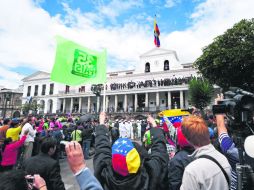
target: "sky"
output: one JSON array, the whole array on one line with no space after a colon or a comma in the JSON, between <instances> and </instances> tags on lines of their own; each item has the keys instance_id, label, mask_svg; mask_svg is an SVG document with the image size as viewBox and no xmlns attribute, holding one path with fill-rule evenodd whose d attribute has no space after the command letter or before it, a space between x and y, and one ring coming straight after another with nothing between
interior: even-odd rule
<instances>
[{"instance_id":1,"label":"sky","mask_svg":"<svg viewBox=\"0 0 254 190\"><path fill-rule=\"evenodd\" d=\"M54 63L56 44L55 36L59 35L76 42L88 48L100 51L105 48L107 49L108 57L107 71L117 71L121 70L134 69L135 65L139 63L139 56L155 47L153 41L153 24L155 15L161 33L160 38L162 48L168 49L176 51L181 63L185 63L194 62L202 53L202 48L210 44L216 36L223 34L226 30L242 19L249 19L254 17L254 0L111 0L4 0L0 0L0 86L4 86L8 88L16 88L22 84L22 79L27 76L39 70L49 72L50 73Z\"/></svg>"}]
</instances>

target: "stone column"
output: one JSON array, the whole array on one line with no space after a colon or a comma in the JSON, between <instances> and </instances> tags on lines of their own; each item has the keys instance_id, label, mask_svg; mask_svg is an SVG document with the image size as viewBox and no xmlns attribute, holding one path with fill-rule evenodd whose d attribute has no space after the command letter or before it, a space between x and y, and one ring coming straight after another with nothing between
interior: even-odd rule
<instances>
[{"instance_id":1,"label":"stone column","mask_svg":"<svg viewBox=\"0 0 254 190\"><path fill-rule=\"evenodd\" d=\"M184 106L184 100L183 95L183 91L181 89L180 94L180 108L182 109Z\"/></svg>"},{"instance_id":2,"label":"stone column","mask_svg":"<svg viewBox=\"0 0 254 190\"><path fill-rule=\"evenodd\" d=\"M118 96L116 94L115 96L115 112L117 112L118 100Z\"/></svg>"},{"instance_id":3,"label":"stone column","mask_svg":"<svg viewBox=\"0 0 254 190\"><path fill-rule=\"evenodd\" d=\"M100 110L100 96L96 96L97 101L96 106L97 113L101 112L100 111L99 108Z\"/></svg>"},{"instance_id":4,"label":"stone column","mask_svg":"<svg viewBox=\"0 0 254 190\"><path fill-rule=\"evenodd\" d=\"M73 98L71 98L70 107L70 113L72 113L73 107Z\"/></svg>"},{"instance_id":5,"label":"stone column","mask_svg":"<svg viewBox=\"0 0 254 190\"><path fill-rule=\"evenodd\" d=\"M156 92L156 110L159 110L160 102L159 96L159 92Z\"/></svg>"},{"instance_id":6,"label":"stone column","mask_svg":"<svg viewBox=\"0 0 254 190\"><path fill-rule=\"evenodd\" d=\"M138 99L137 94L135 94L134 105L134 110L136 113L138 104Z\"/></svg>"},{"instance_id":7,"label":"stone column","mask_svg":"<svg viewBox=\"0 0 254 190\"><path fill-rule=\"evenodd\" d=\"M148 109L149 102L149 96L147 92L145 95L145 109ZM148 111L150 110L146 110Z\"/></svg>"},{"instance_id":8,"label":"stone column","mask_svg":"<svg viewBox=\"0 0 254 190\"><path fill-rule=\"evenodd\" d=\"M105 112L108 112L108 106L109 100L109 96L106 96L106 98L105 102L106 100L105 105Z\"/></svg>"},{"instance_id":9,"label":"stone column","mask_svg":"<svg viewBox=\"0 0 254 190\"><path fill-rule=\"evenodd\" d=\"M47 113L48 109L48 99L45 99L44 112L45 113Z\"/></svg>"},{"instance_id":10,"label":"stone column","mask_svg":"<svg viewBox=\"0 0 254 190\"><path fill-rule=\"evenodd\" d=\"M168 109L171 109L172 106L170 105L172 104L171 99L171 93L172 92L168 91Z\"/></svg>"},{"instance_id":11,"label":"stone column","mask_svg":"<svg viewBox=\"0 0 254 190\"><path fill-rule=\"evenodd\" d=\"M82 109L81 110L82 102L82 97L79 97L79 108L78 112L81 113Z\"/></svg>"},{"instance_id":12,"label":"stone column","mask_svg":"<svg viewBox=\"0 0 254 190\"><path fill-rule=\"evenodd\" d=\"M127 94L125 94L124 97L124 112L127 112Z\"/></svg>"},{"instance_id":13,"label":"stone column","mask_svg":"<svg viewBox=\"0 0 254 190\"><path fill-rule=\"evenodd\" d=\"M188 91L185 91L185 107L188 108L189 107L188 96Z\"/></svg>"},{"instance_id":14,"label":"stone column","mask_svg":"<svg viewBox=\"0 0 254 190\"><path fill-rule=\"evenodd\" d=\"M89 114L90 110L91 98L91 97L89 95L87 105L87 111Z\"/></svg>"},{"instance_id":15,"label":"stone column","mask_svg":"<svg viewBox=\"0 0 254 190\"><path fill-rule=\"evenodd\" d=\"M65 113L66 102L66 98L63 98L63 108L62 112Z\"/></svg>"}]
</instances>

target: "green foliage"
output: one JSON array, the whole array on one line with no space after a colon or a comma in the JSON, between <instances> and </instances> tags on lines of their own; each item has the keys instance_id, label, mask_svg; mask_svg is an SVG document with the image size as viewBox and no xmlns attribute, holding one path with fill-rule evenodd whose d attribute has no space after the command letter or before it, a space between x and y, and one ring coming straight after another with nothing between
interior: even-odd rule
<instances>
[{"instance_id":1,"label":"green foliage","mask_svg":"<svg viewBox=\"0 0 254 190\"><path fill-rule=\"evenodd\" d=\"M203 79L199 79L193 78L189 83L189 99L192 105L199 109L203 110L206 106L210 104L212 96L213 96L213 87L207 80Z\"/></svg>"},{"instance_id":2,"label":"green foliage","mask_svg":"<svg viewBox=\"0 0 254 190\"><path fill-rule=\"evenodd\" d=\"M254 49L254 19L249 20L243 20L233 26L233 28L229 29L222 35L216 37L212 43L203 49L203 54L198 58L194 64L197 69L201 72L204 78L208 79L211 83L216 84L220 86L225 89L231 86L236 86L250 91L254 90Z\"/></svg>"},{"instance_id":3,"label":"green foliage","mask_svg":"<svg viewBox=\"0 0 254 190\"><path fill-rule=\"evenodd\" d=\"M36 103L38 102L32 102L30 103L26 103L22 105L22 109L25 114L28 114L30 110L35 113L37 112L40 107L41 109L41 105L39 104Z\"/></svg>"}]
</instances>

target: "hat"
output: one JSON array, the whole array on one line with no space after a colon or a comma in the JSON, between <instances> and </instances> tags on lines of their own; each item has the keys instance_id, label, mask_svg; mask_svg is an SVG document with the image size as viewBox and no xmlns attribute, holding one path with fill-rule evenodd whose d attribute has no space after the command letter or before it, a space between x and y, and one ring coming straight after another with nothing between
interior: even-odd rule
<instances>
[{"instance_id":1,"label":"hat","mask_svg":"<svg viewBox=\"0 0 254 190\"><path fill-rule=\"evenodd\" d=\"M19 122L20 121L16 118L14 118L11 120L12 124L18 124Z\"/></svg>"},{"instance_id":2,"label":"hat","mask_svg":"<svg viewBox=\"0 0 254 190\"><path fill-rule=\"evenodd\" d=\"M140 156L133 144L128 138L119 138L119 139L115 141L112 147L112 165L115 172L123 176L126 176L133 173L137 173L138 170L140 166L141 160L140 161Z\"/></svg>"},{"instance_id":3,"label":"hat","mask_svg":"<svg viewBox=\"0 0 254 190\"><path fill-rule=\"evenodd\" d=\"M190 145L187 140L183 133L182 132L182 127L181 126L177 128L177 143L181 148L185 147L189 147Z\"/></svg>"}]
</instances>

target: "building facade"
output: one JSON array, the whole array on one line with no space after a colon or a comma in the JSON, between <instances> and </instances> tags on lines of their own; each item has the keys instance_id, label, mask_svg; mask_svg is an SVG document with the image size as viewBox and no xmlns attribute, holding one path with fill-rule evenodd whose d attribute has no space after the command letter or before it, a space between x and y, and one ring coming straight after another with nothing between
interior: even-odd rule
<instances>
[{"instance_id":1,"label":"building facade","mask_svg":"<svg viewBox=\"0 0 254 190\"><path fill-rule=\"evenodd\" d=\"M13 90L13 89L2 88L0 91L0 117L4 118L19 117L20 117L21 114L20 113L22 102L22 96L23 94L22 89L17 89Z\"/></svg>"},{"instance_id":2,"label":"building facade","mask_svg":"<svg viewBox=\"0 0 254 190\"><path fill-rule=\"evenodd\" d=\"M197 71L192 66L192 64L181 64L178 59L177 55L175 51L159 48L155 48L140 56L140 61L135 70L127 70L107 73L107 82L105 86L105 104L107 112L152 112L166 109L179 108L186 108L189 106L188 99L188 82L193 77L198 77ZM80 113L86 113L95 112L102 108L99 103L103 101L104 90L102 90L100 97L96 97L92 90L92 85L86 85L73 87L57 83L50 80L50 74L45 72L39 71L23 79L23 93L22 104L26 103L30 98L40 104L40 109L37 111L41 114L52 113L71 113L75 112Z\"/></svg>"}]
</instances>

